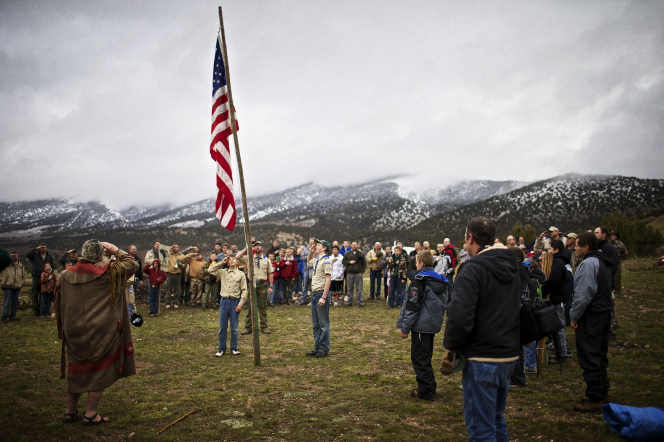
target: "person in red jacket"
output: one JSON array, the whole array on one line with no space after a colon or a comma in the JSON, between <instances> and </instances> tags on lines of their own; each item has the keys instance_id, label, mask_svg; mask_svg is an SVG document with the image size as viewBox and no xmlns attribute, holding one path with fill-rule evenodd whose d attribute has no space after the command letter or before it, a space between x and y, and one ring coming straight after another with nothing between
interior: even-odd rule
<instances>
[{"instance_id":1,"label":"person in red jacket","mask_svg":"<svg viewBox=\"0 0 664 442\"><path fill-rule=\"evenodd\" d=\"M50 307L53 300L53 296L55 289L56 281L56 277L50 264L46 263L40 278L41 282L40 314L41 318L50 317Z\"/></svg>"},{"instance_id":2,"label":"person in red jacket","mask_svg":"<svg viewBox=\"0 0 664 442\"><path fill-rule=\"evenodd\" d=\"M159 301L160 287L167 278L167 274L160 269L160 259L155 259L151 264L147 264L142 268L143 273L147 274L149 278L149 284L147 297L149 306L149 312L151 317L158 316L159 312Z\"/></svg>"},{"instance_id":3,"label":"person in red jacket","mask_svg":"<svg viewBox=\"0 0 664 442\"><path fill-rule=\"evenodd\" d=\"M298 263L294 256L294 249L290 247L285 250L285 257L279 261L278 267L282 281L282 289L284 296L284 302L289 305L292 303L293 291L298 275Z\"/></svg>"}]
</instances>

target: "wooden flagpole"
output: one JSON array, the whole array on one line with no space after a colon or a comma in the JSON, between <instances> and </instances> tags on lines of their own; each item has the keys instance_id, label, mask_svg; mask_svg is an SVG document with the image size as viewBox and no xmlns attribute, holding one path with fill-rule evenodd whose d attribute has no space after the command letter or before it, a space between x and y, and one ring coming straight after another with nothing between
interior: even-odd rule
<instances>
[{"instance_id":1,"label":"wooden flagpole","mask_svg":"<svg viewBox=\"0 0 664 442\"><path fill-rule=\"evenodd\" d=\"M251 242L251 233L243 172L239 147L231 86L228 57L226 48L225 33L221 6L218 7L222 42L222 54L224 58L226 78L229 102L229 111L237 161L242 197L244 222L245 224L245 238L248 261L248 274L249 284L248 284L250 303L252 326L254 365L261 366L259 336L258 311L254 280L254 271L253 248Z\"/></svg>"}]
</instances>

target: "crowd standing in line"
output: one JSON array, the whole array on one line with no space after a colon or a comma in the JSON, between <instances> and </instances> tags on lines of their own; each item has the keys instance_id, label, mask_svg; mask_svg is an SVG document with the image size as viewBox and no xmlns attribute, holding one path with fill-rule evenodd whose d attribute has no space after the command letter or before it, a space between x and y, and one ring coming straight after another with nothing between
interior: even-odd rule
<instances>
[{"instance_id":1,"label":"crowd standing in line","mask_svg":"<svg viewBox=\"0 0 664 442\"><path fill-rule=\"evenodd\" d=\"M277 304L311 306L314 347L305 355L320 358L328 357L331 345L329 312L330 306L365 307L363 273L369 268L369 300L380 300L382 288L388 308L400 308L397 326L403 339L411 335L411 358L418 385L409 395L426 400L433 398L437 390L431 362L435 334L440 332L446 315L444 364L457 364L461 357L466 359L463 369L464 411L469 438L507 438L507 427L503 415L508 388L527 386L527 375L536 371L536 343L520 346L518 313L523 300L543 296L556 306L556 315L575 330L577 355L587 387L583 399L573 407L578 412L598 412L608 396L608 342L616 336L618 323L615 308L615 294L620 292L621 262L628 254L618 232L610 232L602 225L593 232L561 234L558 228L552 226L531 243L508 235L505 246L495 235L495 225L484 217L473 218L466 227L464 246L458 251L447 238L432 251L429 242L416 243L409 254L400 241L384 248L379 241L365 254L357 241L332 242L311 237L306 245L284 247L275 239L264 254L262 241L252 241L254 281L247 281L248 261L247 250L219 242L206 258L195 245L181 253L178 245L164 246L156 240L142 262L132 244L127 254L113 245L92 240L85 243L80 258L73 248L57 259L67 271L58 276L54 270L54 257L43 242L25 255L32 264L31 304L34 316L50 317L51 304L55 301L60 334L64 340L68 328L81 326L74 313L90 302L81 298L95 290L95 296L109 296L126 324L132 315L133 294L147 279L149 316L159 317L162 302L166 309L185 307L220 308L218 357L227 353L227 335L230 322L230 354L239 355L238 332L239 314L246 305L248 283L255 285L260 331L269 335L267 306ZM65 423L79 419L75 407L81 392L90 391L84 422L90 425L109 422L95 413L102 391L118 378L100 379L98 373L71 372L82 356L69 354L70 368ZM0 276L4 297L2 322L17 321L18 296L27 276L16 251L12 251ZM573 357L564 328L549 338L549 365L561 364ZM121 350L116 365L124 367L123 377L134 373L130 331L128 326L117 338ZM251 312L247 312L242 335L252 334ZM126 275L126 290L112 285L116 275ZM108 315L100 314L91 327L100 327ZM74 349L85 344L69 337L68 344ZM95 268L102 268L106 271L97 275Z\"/></svg>"}]
</instances>

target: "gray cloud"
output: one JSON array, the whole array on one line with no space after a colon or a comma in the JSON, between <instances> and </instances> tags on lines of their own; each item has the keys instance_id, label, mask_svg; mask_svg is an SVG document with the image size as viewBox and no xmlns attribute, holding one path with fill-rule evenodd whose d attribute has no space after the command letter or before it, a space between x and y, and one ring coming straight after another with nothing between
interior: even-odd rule
<instances>
[{"instance_id":1,"label":"gray cloud","mask_svg":"<svg viewBox=\"0 0 664 442\"><path fill-rule=\"evenodd\" d=\"M357 182L401 174L431 174L431 187L462 178L535 180L573 171L664 178L664 151L661 147L664 116L663 2L408 2L270 2L242 1L224 7L234 96L240 124L239 136L248 193L256 195L311 181L322 183ZM218 21L215 3L149 2L48 2L38 5L17 1L0 4L0 99L4 111L0 117L0 185L5 200L57 197L100 200L118 209L131 204L185 203L215 195L214 164L208 155L212 59Z\"/></svg>"}]
</instances>

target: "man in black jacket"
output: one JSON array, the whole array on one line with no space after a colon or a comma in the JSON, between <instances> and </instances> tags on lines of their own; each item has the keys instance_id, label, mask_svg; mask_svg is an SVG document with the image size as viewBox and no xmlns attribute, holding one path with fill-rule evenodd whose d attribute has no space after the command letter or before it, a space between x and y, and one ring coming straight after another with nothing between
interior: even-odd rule
<instances>
[{"instance_id":1,"label":"man in black jacket","mask_svg":"<svg viewBox=\"0 0 664 442\"><path fill-rule=\"evenodd\" d=\"M578 360L583 372L583 377L587 386L584 397L581 402L575 405L574 410L582 412L601 412L602 405L606 401L609 389L609 379L607 374L608 362L608 349L611 309L611 277L610 268L613 264L609 258L599 250L599 242L594 234L586 232L577 236L576 254L581 261L576 270L574 283L575 293L572 307L570 311L571 325L575 330Z\"/></svg>"},{"instance_id":2,"label":"man in black jacket","mask_svg":"<svg viewBox=\"0 0 664 442\"><path fill-rule=\"evenodd\" d=\"M553 253L553 260L549 277L542 285L542 296L548 295L552 305L554 305L558 316L563 324L565 319L565 305L570 295L569 274L565 266L570 263L570 256L561 239L550 240L549 253ZM564 326L554 337L555 358L549 358L548 365L552 365L567 361L567 344Z\"/></svg>"},{"instance_id":3,"label":"man in black jacket","mask_svg":"<svg viewBox=\"0 0 664 442\"><path fill-rule=\"evenodd\" d=\"M462 377L464 402L464 417L470 440L508 440L507 425L503 415L512 372L520 353L520 316L522 285L518 261L513 253L501 244L494 244L495 226L489 219L481 217L471 219L466 229L465 238L471 258L459 269L448 305L448 313L443 344L447 352L459 352L467 358Z\"/></svg>"},{"instance_id":4,"label":"man in black jacket","mask_svg":"<svg viewBox=\"0 0 664 442\"><path fill-rule=\"evenodd\" d=\"M32 262L32 290L31 288L33 314L38 317L39 315L41 288L41 275L44 270L44 266L48 263L53 269L54 262L53 257L47 250L47 245L43 243L36 248L31 250L27 253L27 258Z\"/></svg>"},{"instance_id":5,"label":"man in black jacket","mask_svg":"<svg viewBox=\"0 0 664 442\"><path fill-rule=\"evenodd\" d=\"M612 300L610 335L611 340L615 340L618 324L615 306L616 275L616 274L620 261L620 255L618 249L609 242L608 235L608 229L604 226L600 226L595 229L594 233L599 242L599 249L611 260L612 264L610 268L612 284L611 286L612 294L611 298Z\"/></svg>"}]
</instances>

